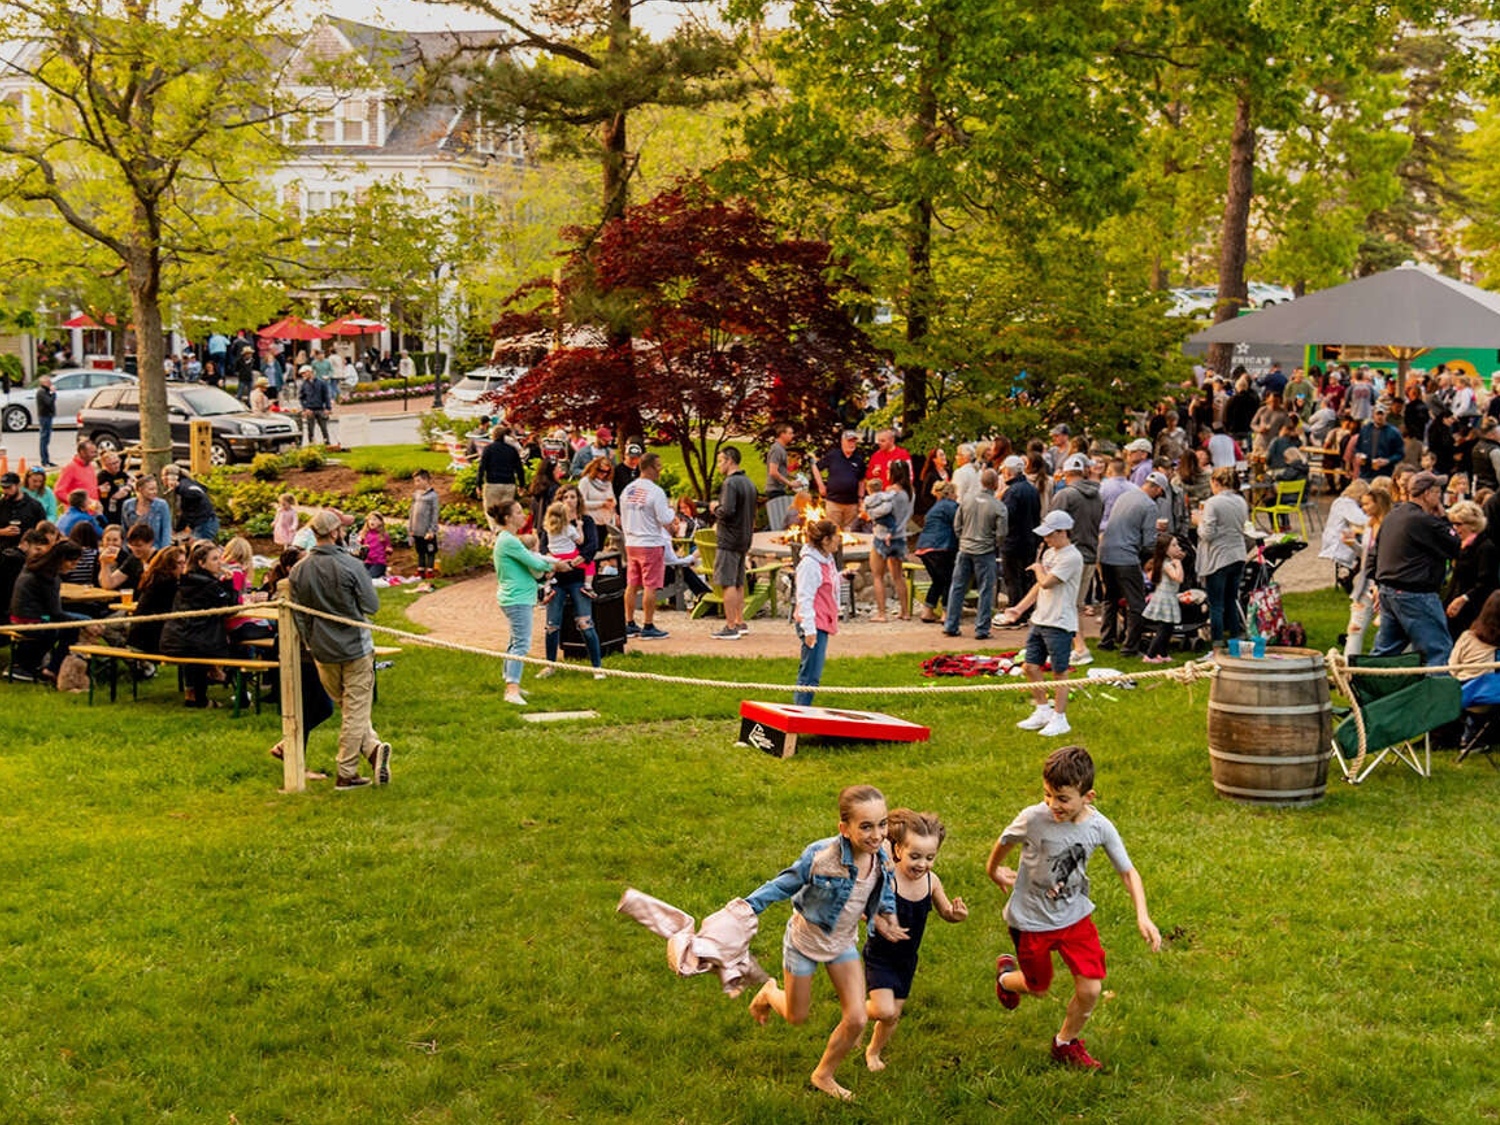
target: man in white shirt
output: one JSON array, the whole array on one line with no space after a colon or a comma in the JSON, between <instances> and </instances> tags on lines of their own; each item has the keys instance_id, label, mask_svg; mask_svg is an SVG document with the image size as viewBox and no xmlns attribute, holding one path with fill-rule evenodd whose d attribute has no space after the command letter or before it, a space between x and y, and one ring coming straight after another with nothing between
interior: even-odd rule
<instances>
[{"instance_id":1,"label":"man in white shirt","mask_svg":"<svg viewBox=\"0 0 1500 1125\"><path fill-rule=\"evenodd\" d=\"M675 516L667 496L657 483L661 469L661 459L657 453L646 453L640 460L639 476L622 491L619 498L619 516L625 544L627 564L626 605L627 635L644 639L664 639L670 634L655 626L656 594L664 583L666 547L670 545ZM637 627L634 619L637 593L641 595L643 624Z\"/></svg>"}]
</instances>

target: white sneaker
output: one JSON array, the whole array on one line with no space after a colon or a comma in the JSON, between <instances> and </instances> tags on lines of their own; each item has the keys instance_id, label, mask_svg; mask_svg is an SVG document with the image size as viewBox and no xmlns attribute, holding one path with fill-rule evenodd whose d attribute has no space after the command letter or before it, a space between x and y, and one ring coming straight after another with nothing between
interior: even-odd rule
<instances>
[{"instance_id":1,"label":"white sneaker","mask_svg":"<svg viewBox=\"0 0 1500 1125\"><path fill-rule=\"evenodd\" d=\"M593 678L597 681L602 681L607 679L606 673L601 670L596 670L593 674Z\"/></svg>"},{"instance_id":2,"label":"white sneaker","mask_svg":"<svg viewBox=\"0 0 1500 1125\"><path fill-rule=\"evenodd\" d=\"M556 670L553 666L549 665L542 668L535 673L535 678L540 679L544 679L549 678L554 675Z\"/></svg>"},{"instance_id":3,"label":"white sneaker","mask_svg":"<svg viewBox=\"0 0 1500 1125\"><path fill-rule=\"evenodd\" d=\"M1024 730L1040 730L1049 725L1054 719L1058 717L1051 706L1036 708L1030 716L1016 724L1017 728Z\"/></svg>"},{"instance_id":4,"label":"white sneaker","mask_svg":"<svg viewBox=\"0 0 1500 1125\"><path fill-rule=\"evenodd\" d=\"M1072 653L1069 661L1070 667L1078 667L1088 665L1093 663L1094 659L1093 655L1085 649L1082 653Z\"/></svg>"},{"instance_id":5,"label":"white sneaker","mask_svg":"<svg viewBox=\"0 0 1500 1125\"><path fill-rule=\"evenodd\" d=\"M1054 713L1049 721L1039 731L1040 735L1047 738L1059 736L1071 732L1071 727L1065 714Z\"/></svg>"}]
</instances>

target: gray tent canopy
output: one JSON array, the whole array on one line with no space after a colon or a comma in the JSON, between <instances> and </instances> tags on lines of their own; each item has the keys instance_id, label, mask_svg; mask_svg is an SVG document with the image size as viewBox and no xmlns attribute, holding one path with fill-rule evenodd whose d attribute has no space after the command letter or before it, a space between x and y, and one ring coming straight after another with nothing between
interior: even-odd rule
<instances>
[{"instance_id":1,"label":"gray tent canopy","mask_svg":"<svg viewBox=\"0 0 1500 1125\"><path fill-rule=\"evenodd\" d=\"M1448 278L1420 266L1407 264L1400 267L1323 290L1283 304L1217 324L1191 337L1193 343L1251 343L1267 345L1343 344L1385 348L1398 363L1398 383L1403 381L1409 362L1432 348L1500 348L1500 294Z\"/></svg>"}]
</instances>

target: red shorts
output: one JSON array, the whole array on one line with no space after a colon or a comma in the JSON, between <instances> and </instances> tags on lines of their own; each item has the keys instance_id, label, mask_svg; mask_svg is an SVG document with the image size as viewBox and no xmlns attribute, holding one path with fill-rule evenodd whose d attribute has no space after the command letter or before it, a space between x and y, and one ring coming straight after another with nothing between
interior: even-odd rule
<instances>
[{"instance_id":1,"label":"red shorts","mask_svg":"<svg viewBox=\"0 0 1500 1125\"><path fill-rule=\"evenodd\" d=\"M1106 975L1105 955L1091 915L1067 927L1048 931L1020 931L1012 927L1010 932L1017 951L1018 963L1030 991L1040 993L1047 991L1052 981L1054 970L1051 953L1055 950L1074 976L1103 981Z\"/></svg>"},{"instance_id":2,"label":"red shorts","mask_svg":"<svg viewBox=\"0 0 1500 1125\"><path fill-rule=\"evenodd\" d=\"M660 590L664 584L665 570L665 547L627 547L627 585L650 590Z\"/></svg>"}]
</instances>

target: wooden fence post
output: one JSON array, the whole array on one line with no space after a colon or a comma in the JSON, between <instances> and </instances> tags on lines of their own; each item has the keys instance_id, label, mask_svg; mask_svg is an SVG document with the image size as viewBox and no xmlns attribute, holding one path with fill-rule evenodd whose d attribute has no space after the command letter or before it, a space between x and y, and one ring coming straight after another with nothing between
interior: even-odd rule
<instances>
[{"instance_id":1,"label":"wooden fence post","mask_svg":"<svg viewBox=\"0 0 1500 1125\"><path fill-rule=\"evenodd\" d=\"M290 603L283 600L278 610L278 638L284 781L283 792L302 793L306 787L300 640Z\"/></svg>"}]
</instances>

